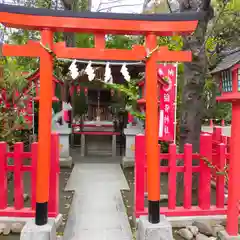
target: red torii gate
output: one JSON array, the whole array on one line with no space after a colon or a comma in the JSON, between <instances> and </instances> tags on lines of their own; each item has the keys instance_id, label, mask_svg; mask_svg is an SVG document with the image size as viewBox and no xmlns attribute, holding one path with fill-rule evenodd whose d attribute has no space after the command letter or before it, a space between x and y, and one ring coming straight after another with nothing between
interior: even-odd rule
<instances>
[{"instance_id":1,"label":"red torii gate","mask_svg":"<svg viewBox=\"0 0 240 240\"><path fill-rule=\"evenodd\" d=\"M47 223L47 211L49 183L50 155L51 116L52 112L52 86L53 56L60 58L95 60L124 61L146 61L146 148L148 171L148 190L149 212L149 221L152 223L159 223L159 217L160 183L158 136L157 65L157 61L168 62L191 62L192 55L190 51L170 51L165 47L157 47L157 36L168 36L180 34L190 34L196 29L198 22L203 16L203 14L194 12L190 13L178 13L150 15L103 13L74 13L70 11L55 11L47 9L36 9L0 4L0 22L8 27L28 29L41 31L41 42L36 42L30 41L25 45L3 45L3 56L17 56L40 57L40 81L41 89L40 93L39 124L39 141L37 173L36 220L36 225L43 225ZM95 48L67 48L64 43L53 43L53 32L83 32L95 34ZM115 34L146 35L146 46L134 46L131 50L111 49L105 49L105 34Z\"/></svg>"}]
</instances>

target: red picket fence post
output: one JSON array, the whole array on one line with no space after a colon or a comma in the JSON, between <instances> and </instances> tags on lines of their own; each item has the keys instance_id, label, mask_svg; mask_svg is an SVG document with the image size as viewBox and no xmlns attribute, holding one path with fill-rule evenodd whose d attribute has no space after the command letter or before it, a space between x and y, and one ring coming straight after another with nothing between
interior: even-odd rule
<instances>
[{"instance_id":1,"label":"red picket fence post","mask_svg":"<svg viewBox=\"0 0 240 240\"><path fill-rule=\"evenodd\" d=\"M34 211L36 207L36 187L37 171L37 167L38 149L38 143L36 142L34 143L32 143L31 147L32 159L31 163L32 167L31 176L31 189L32 187L31 194L31 206Z\"/></svg>"},{"instance_id":2,"label":"red picket fence post","mask_svg":"<svg viewBox=\"0 0 240 240\"><path fill-rule=\"evenodd\" d=\"M185 169L184 174L184 198L183 205L185 209L190 209L192 205L192 145L190 144L185 144L184 147L184 165Z\"/></svg>"},{"instance_id":3,"label":"red picket fence post","mask_svg":"<svg viewBox=\"0 0 240 240\"><path fill-rule=\"evenodd\" d=\"M203 209L209 209L210 207L211 201L211 170L207 164L203 159L204 159L205 157L206 161L212 162L212 136L209 134L201 134L200 137L200 161L199 186L199 197L198 195L199 203L199 207Z\"/></svg>"},{"instance_id":4,"label":"red picket fence post","mask_svg":"<svg viewBox=\"0 0 240 240\"><path fill-rule=\"evenodd\" d=\"M177 161L176 154L176 145L174 144L170 144L169 147L169 165L168 184L168 208L171 209L175 209L176 207L176 182L177 172L176 159Z\"/></svg>"},{"instance_id":5,"label":"red picket fence post","mask_svg":"<svg viewBox=\"0 0 240 240\"><path fill-rule=\"evenodd\" d=\"M207 133L208 134L201 134L200 139L200 153L192 153L192 144L184 144L184 153L176 153L176 145L172 144L169 145L169 153L160 153L159 161L160 173L168 173L168 206L159 208L161 213L167 216L196 216L219 215L226 215L227 208L224 204L224 185L223 176L219 175L217 177L216 196L217 202L215 206L211 207L211 169L206 162L212 162L212 156L216 158L218 164L218 168L222 169L228 155L224 149L224 144L217 144L215 141L215 152L212 152L213 146L212 135ZM148 215L148 209L144 205L145 172L147 172L147 168L145 158L144 136L142 135L136 137L136 148L135 157L136 161L135 166L135 211L137 219L141 215ZM177 173L184 173L183 200L183 206L176 206L176 181ZM192 181L193 173L199 173L199 183L198 206L192 206ZM160 166L160 162L164 159L168 160L168 166ZM192 165L193 159L199 159L199 165L195 166ZM184 161L184 166L176 164L178 159Z\"/></svg>"},{"instance_id":6,"label":"red picket fence post","mask_svg":"<svg viewBox=\"0 0 240 240\"><path fill-rule=\"evenodd\" d=\"M22 168L23 156L23 151L24 147L22 142L19 142L14 145L14 151L13 155L14 161L14 201L14 208L17 210L19 210L23 208L24 206L24 200L23 196L24 192L23 181L23 172L21 168Z\"/></svg>"},{"instance_id":7,"label":"red picket fence post","mask_svg":"<svg viewBox=\"0 0 240 240\"><path fill-rule=\"evenodd\" d=\"M145 177L145 157L146 153L145 148L146 150L145 143L145 139L144 135L137 135L135 139L135 213L136 217L140 217L138 215L139 212L143 212L144 210L144 195Z\"/></svg>"},{"instance_id":8,"label":"red picket fence post","mask_svg":"<svg viewBox=\"0 0 240 240\"><path fill-rule=\"evenodd\" d=\"M59 175L60 171L59 160L60 155L59 144L59 137L57 133L53 133L51 136L51 161L50 176L50 180L49 197L49 212L56 216L59 214Z\"/></svg>"},{"instance_id":9,"label":"red picket fence post","mask_svg":"<svg viewBox=\"0 0 240 240\"><path fill-rule=\"evenodd\" d=\"M8 191L7 186L8 188L7 179L7 143L5 142L0 142L0 209L4 209L7 208L7 199Z\"/></svg>"},{"instance_id":10,"label":"red picket fence post","mask_svg":"<svg viewBox=\"0 0 240 240\"><path fill-rule=\"evenodd\" d=\"M213 121L214 120L210 119L210 125L209 123L210 127L211 127L215 126L214 125Z\"/></svg>"},{"instance_id":11,"label":"red picket fence post","mask_svg":"<svg viewBox=\"0 0 240 240\"><path fill-rule=\"evenodd\" d=\"M222 138L222 128L220 127L214 127L213 136L213 141L218 142L220 142Z\"/></svg>"},{"instance_id":12,"label":"red picket fence post","mask_svg":"<svg viewBox=\"0 0 240 240\"><path fill-rule=\"evenodd\" d=\"M24 146L22 142L14 144L14 152L7 152L7 144L4 142L0 142L0 216L15 217L34 217L35 213L36 197L36 181L37 159L38 143L33 143L31 146L31 152L24 152L23 146ZM59 139L57 134L52 134L52 147L51 166L50 181L51 183L49 191L49 211L48 213L49 217L56 217L59 213L59 171L60 173L59 164ZM23 176L24 172L31 172L31 207L25 207L24 202L23 193L24 195ZM8 206L7 201L8 197L7 180L7 172L13 172L14 196L14 202L13 206ZM31 165L24 165L22 161L26 158L31 158ZM13 165L8 165L8 158L13 158Z\"/></svg>"},{"instance_id":13,"label":"red picket fence post","mask_svg":"<svg viewBox=\"0 0 240 240\"><path fill-rule=\"evenodd\" d=\"M225 126L225 120L223 118L221 121L221 126Z\"/></svg>"},{"instance_id":14,"label":"red picket fence post","mask_svg":"<svg viewBox=\"0 0 240 240\"><path fill-rule=\"evenodd\" d=\"M220 208L224 207L224 193L225 183L225 179L224 175L220 174L216 174L216 205L219 209ZM221 142L218 146L218 164L217 166L219 171L223 171L226 163L226 154L225 156L226 149L226 145L222 143Z\"/></svg>"}]
</instances>

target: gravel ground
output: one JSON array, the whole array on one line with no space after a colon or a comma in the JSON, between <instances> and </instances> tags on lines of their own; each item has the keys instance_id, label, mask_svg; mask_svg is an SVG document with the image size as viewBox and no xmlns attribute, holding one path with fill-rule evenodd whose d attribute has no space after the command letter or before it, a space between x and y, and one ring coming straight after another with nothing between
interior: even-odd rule
<instances>
[{"instance_id":1,"label":"gravel ground","mask_svg":"<svg viewBox=\"0 0 240 240\"><path fill-rule=\"evenodd\" d=\"M73 192L65 192L64 189L67 182L70 176L72 169L63 168L65 169L61 169L60 174L59 192L60 200L60 213L63 214L63 222L61 226L57 229L58 235L63 235L63 233L68 215L69 210L73 195ZM31 196L30 181L30 173L24 173L24 192L30 196ZM13 181L10 181L8 185L8 190L9 188L8 195L8 202L9 206L13 206ZM0 235L0 240L19 240L21 235L17 234L11 234L7 236ZM29 207L30 205L30 199L28 199L25 203L25 207Z\"/></svg>"}]
</instances>

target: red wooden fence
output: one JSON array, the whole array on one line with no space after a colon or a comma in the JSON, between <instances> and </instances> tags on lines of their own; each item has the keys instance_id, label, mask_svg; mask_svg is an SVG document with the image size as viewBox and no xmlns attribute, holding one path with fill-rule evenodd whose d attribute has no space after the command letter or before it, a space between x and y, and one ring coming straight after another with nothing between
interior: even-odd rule
<instances>
[{"instance_id":1,"label":"red wooden fence","mask_svg":"<svg viewBox=\"0 0 240 240\"><path fill-rule=\"evenodd\" d=\"M161 173L168 173L168 207L160 207L160 212L168 216L189 216L212 215L225 215L227 208L224 204L224 184L225 180L223 175L216 175L216 203L212 204L211 201L211 170L204 161L200 159L205 158L210 161L214 158L218 158L218 168L223 171L226 157L226 145L223 143L218 144L215 148L215 152L213 152L212 135L210 134L201 134L200 139L200 153L192 154L192 144L186 144L184 147L184 154L178 154L174 143L169 146L169 153L160 153L159 165ZM135 214L137 218L141 215L147 215L148 210L144 203L144 199L146 182L147 167L146 166L145 137L141 135L136 136L135 161ZM176 183L177 173L183 173L184 177L183 190L183 206L176 206ZM198 203L197 207L192 205L192 176L194 172L199 172ZM160 166L160 160L168 159L168 166ZM196 167L191 164L193 160L199 159L199 163ZM177 160L183 160L183 166L177 166Z\"/></svg>"},{"instance_id":2,"label":"red wooden fence","mask_svg":"<svg viewBox=\"0 0 240 240\"><path fill-rule=\"evenodd\" d=\"M228 163L229 165L230 151L230 137L226 136L224 136L222 132L222 128L217 126L218 127L213 127L212 140L212 149L213 153L217 153L219 144L222 143L226 145L225 153L226 157L225 156L224 162L221 163L222 159L219 158L218 154L213 154L212 163L215 167L216 166L223 164L225 167ZM212 169L212 179L215 180L216 180L216 170L214 169ZM201 133L205 133L207 132L203 132ZM207 134L209 134L208 132Z\"/></svg>"},{"instance_id":3,"label":"red wooden fence","mask_svg":"<svg viewBox=\"0 0 240 240\"><path fill-rule=\"evenodd\" d=\"M13 152L7 151L7 144L4 142L0 142L0 216L13 217L35 217L36 191L36 181L37 159L38 143L33 143L31 146L31 152L24 152L23 147L23 143L20 142L15 144ZM59 171L60 173L59 164L59 138L57 134L52 134L51 138L51 165L50 178L49 201L49 217L56 217L59 213ZM23 176L24 172L31 172L31 207L24 207L24 189ZM13 206L8 206L8 194L7 173L9 172L13 172L14 190L14 202ZM24 165L23 160L27 158L32 160L31 161L30 165ZM14 165L8 165L8 158L12 158L14 161Z\"/></svg>"}]
</instances>

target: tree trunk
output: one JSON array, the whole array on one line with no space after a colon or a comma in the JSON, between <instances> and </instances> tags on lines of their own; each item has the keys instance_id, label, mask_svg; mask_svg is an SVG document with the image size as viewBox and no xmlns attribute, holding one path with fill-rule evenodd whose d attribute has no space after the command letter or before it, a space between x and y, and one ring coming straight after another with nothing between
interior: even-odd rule
<instances>
[{"instance_id":1,"label":"tree trunk","mask_svg":"<svg viewBox=\"0 0 240 240\"><path fill-rule=\"evenodd\" d=\"M204 90L205 78L207 71L207 60L205 52L204 44L207 28L208 23L213 14L212 9L210 5L210 0L200 0L202 1L194 0L196 1L183 0L180 4L180 12L193 11L198 9L200 5L202 11L208 12L208 16L210 16L199 22L198 27L194 35L184 38L183 42L184 44L183 49L187 50L191 50L193 57L192 62L184 64L184 78L182 94L182 99L180 123L180 151L183 152L184 144L188 143L192 144L193 148L193 152L198 152L199 148L199 143L201 128L203 112L204 112L203 91ZM182 197L183 175L178 173L177 183L178 185L177 189L179 190L177 194L177 198L178 202L182 202ZM197 178L195 175L193 178L193 189L197 188ZM178 165L183 165L183 160L179 160ZM195 165L197 161L193 161L193 165Z\"/></svg>"},{"instance_id":2,"label":"tree trunk","mask_svg":"<svg viewBox=\"0 0 240 240\"><path fill-rule=\"evenodd\" d=\"M209 20L213 15L213 11L210 5L210 0L194 0L196 1L183 0L180 4L180 12L192 11L196 10L200 5L201 11L205 11L208 16L203 20L199 22L198 27L194 35L184 38L183 42L185 50L191 50L193 55L192 62L184 64L184 79L182 95L181 117L180 122L180 150L182 151L185 143L191 143L193 146L193 151L197 152L199 148L199 137L201 129L201 122L204 109L203 97L203 93L205 81L205 77L207 72L207 57L206 57L204 44L207 27Z\"/></svg>"},{"instance_id":3,"label":"tree trunk","mask_svg":"<svg viewBox=\"0 0 240 240\"><path fill-rule=\"evenodd\" d=\"M182 95L181 115L180 124L180 150L182 151L185 143L191 143L193 146L193 151L197 152L199 148L199 138L201 127L202 116L204 109L203 96L202 98L204 88L206 71L207 71L207 63L206 58L205 51L199 52L201 48L203 43L206 30L207 22L203 22L199 24L199 25L195 35L184 40L184 49L190 49L193 53L193 58L192 62L184 64L184 79ZM199 53L197 57L196 55Z\"/></svg>"}]
</instances>

